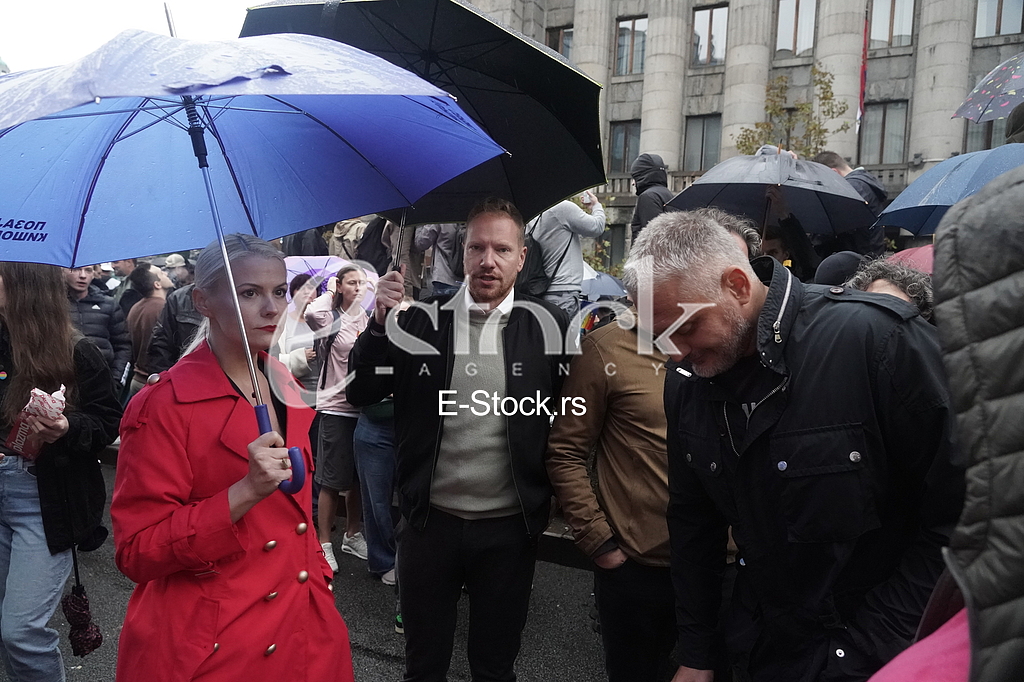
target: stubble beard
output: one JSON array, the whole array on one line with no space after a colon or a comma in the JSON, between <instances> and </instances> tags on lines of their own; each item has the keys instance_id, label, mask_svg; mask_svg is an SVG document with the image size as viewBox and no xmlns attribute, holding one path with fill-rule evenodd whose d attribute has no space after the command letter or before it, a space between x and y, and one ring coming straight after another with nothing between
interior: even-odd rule
<instances>
[{"instance_id":1,"label":"stubble beard","mask_svg":"<svg viewBox=\"0 0 1024 682\"><path fill-rule=\"evenodd\" d=\"M727 340L720 346L716 350L710 361L699 364L691 362L691 368L696 375L705 378L712 378L732 368L743 355L750 342L756 320L749 320L745 318L737 311L728 308L725 310L731 329L731 333Z\"/></svg>"}]
</instances>

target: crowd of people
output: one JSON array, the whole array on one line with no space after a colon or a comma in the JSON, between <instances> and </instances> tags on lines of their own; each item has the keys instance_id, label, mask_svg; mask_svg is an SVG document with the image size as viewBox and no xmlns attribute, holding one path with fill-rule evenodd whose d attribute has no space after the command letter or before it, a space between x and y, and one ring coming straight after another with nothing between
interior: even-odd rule
<instances>
[{"instance_id":1,"label":"crowd of people","mask_svg":"<svg viewBox=\"0 0 1024 682\"><path fill-rule=\"evenodd\" d=\"M623 280L629 299L604 301L603 323L580 334L584 239L603 233L606 212L592 192L556 205L528 221L505 199L481 200L462 223L423 225L403 231L381 217L298 233L279 246L238 233L225 240L234 291L219 246L154 262L132 259L76 269L0 262L0 616L0 651L12 680L63 680L57 632L47 628L78 550L103 543L104 486L96 454L121 436L111 513L116 565L136 584L119 638L117 680L354 679L347 630L333 595L340 551L365 560L368 572L396 590L407 682L445 680L452 659L459 599L469 597L468 663L474 681L514 680L542 533L557 508L593 566L595 602L609 681L700 682L966 680L971 651L1000 671L1022 662L968 622L1009 623L983 610L1004 605L973 568L980 552L1019 557L1020 545L993 548L980 528L991 511L976 497L1000 495L979 451L991 402L1024 389L1012 371L997 396L951 365L988 373L994 355L962 363L965 346L1019 329L1021 250L1004 249L995 276L1014 279L995 321L964 314L965 298L991 281L964 267L955 237L982 253L984 218L1024 204L1024 172L948 217L936 246L937 295L928 274L884 258L882 232L869 226L832 240L814 239L797 227L779 199L761 227L717 208L673 211L661 158L643 153L632 166L638 200ZM880 184L833 153L816 159L846 179L877 212L886 198ZM285 255L332 255L356 261L324 275L286 273ZM295 493L278 490L302 465L312 479ZM410 276L425 256L429 276ZM1019 583L1021 571L1007 568L1003 580ZM941 648L942 671L927 667ZM60 410L33 412L33 400Z\"/></svg>"}]
</instances>

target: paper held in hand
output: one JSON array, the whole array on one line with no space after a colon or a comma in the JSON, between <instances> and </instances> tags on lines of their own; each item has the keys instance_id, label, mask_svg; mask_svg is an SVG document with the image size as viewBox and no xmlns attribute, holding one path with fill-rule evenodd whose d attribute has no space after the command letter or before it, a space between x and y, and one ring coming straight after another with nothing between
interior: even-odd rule
<instances>
[{"instance_id":1,"label":"paper held in hand","mask_svg":"<svg viewBox=\"0 0 1024 682\"><path fill-rule=\"evenodd\" d=\"M5 447L29 459L34 459L40 452L43 442L32 430L28 420L30 416L42 417L48 419L56 419L62 415L65 405L65 386L61 385L59 389L52 394L48 394L37 388L32 389L28 403L19 413L14 422L5 443Z\"/></svg>"}]
</instances>

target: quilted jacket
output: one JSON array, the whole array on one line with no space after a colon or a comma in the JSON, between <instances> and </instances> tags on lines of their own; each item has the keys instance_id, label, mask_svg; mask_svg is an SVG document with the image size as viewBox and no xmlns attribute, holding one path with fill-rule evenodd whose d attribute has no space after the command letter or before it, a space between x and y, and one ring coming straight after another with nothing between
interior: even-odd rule
<instances>
[{"instance_id":1,"label":"quilted jacket","mask_svg":"<svg viewBox=\"0 0 1024 682\"><path fill-rule=\"evenodd\" d=\"M1017 168L987 185L979 194L949 210L940 226L935 247L935 311L957 422L958 450L967 468L967 495L963 512L946 554L947 563L966 601L971 643L971 682L991 682L1021 679L1024 669L1024 506L1024 276L1024 168Z\"/></svg>"}]
</instances>

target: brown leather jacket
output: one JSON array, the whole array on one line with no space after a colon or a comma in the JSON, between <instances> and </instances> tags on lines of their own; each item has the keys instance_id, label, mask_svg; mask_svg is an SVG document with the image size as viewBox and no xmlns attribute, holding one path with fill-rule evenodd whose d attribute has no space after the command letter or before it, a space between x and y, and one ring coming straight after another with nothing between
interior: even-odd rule
<instances>
[{"instance_id":1,"label":"brown leather jacket","mask_svg":"<svg viewBox=\"0 0 1024 682\"><path fill-rule=\"evenodd\" d=\"M639 355L636 331L622 329L614 322L587 334L582 341L582 354L575 357L563 388L563 405L571 405L565 398L584 398L586 414L576 415L571 408L555 418L549 437L546 463L548 474L579 548L591 558L617 546L638 563L653 566L669 566L669 541L666 513L668 502L666 426L663 398L666 356L656 349L652 355ZM597 486L592 486L586 464L595 445L597 449Z\"/></svg>"}]
</instances>

